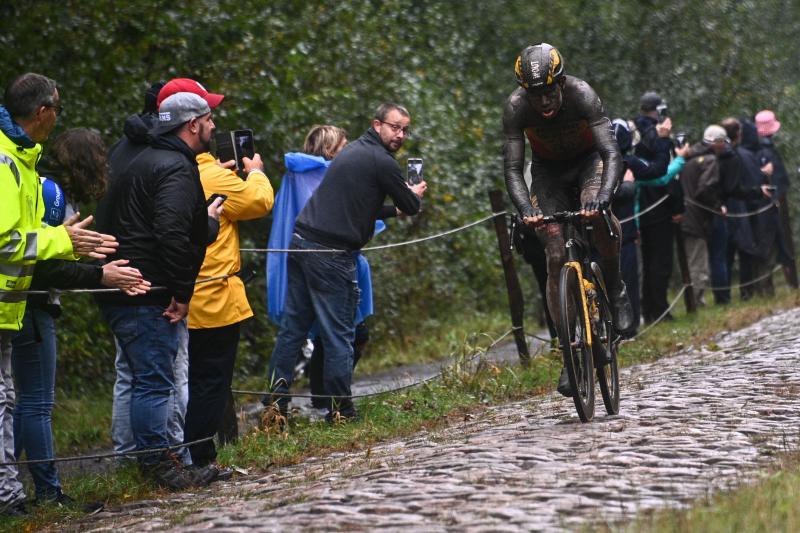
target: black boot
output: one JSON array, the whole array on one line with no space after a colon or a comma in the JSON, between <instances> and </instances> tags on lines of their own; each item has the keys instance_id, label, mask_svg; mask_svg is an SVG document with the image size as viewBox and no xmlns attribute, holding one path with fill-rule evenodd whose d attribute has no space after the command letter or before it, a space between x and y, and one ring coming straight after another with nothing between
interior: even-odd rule
<instances>
[{"instance_id":1,"label":"black boot","mask_svg":"<svg viewBox=\"0 0 800 533\"><path fill-rule=\"evenodd\" d=\"M561 373L558 384L557 388L557 392L561 394L566 397L572 397L573 395L567 372L565 367L562 367Z\"/></svg>"},{"instance_id":2,"label":"black boot","mask_svg":"<svg viewBox=\"0 0 800 533\"><path fill-rule=\"evenodd\" d=\"M631 305L624 282L620 280L618 288L609 287L609 295L613 322L615 328L621 335L625 336L635 328L632 306Z\"/></svg>"}]
</instances>

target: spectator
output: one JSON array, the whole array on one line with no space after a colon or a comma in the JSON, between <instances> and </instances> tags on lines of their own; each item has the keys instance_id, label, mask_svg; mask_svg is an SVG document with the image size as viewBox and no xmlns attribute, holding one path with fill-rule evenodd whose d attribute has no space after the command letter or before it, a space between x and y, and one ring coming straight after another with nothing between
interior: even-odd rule
<instances>
[{"instance_id":1,"label":"spectator","mask_svg":"<svg viewBox=\"0 0 800 533\"><path fill-rule=\"evenodd\" d=\"M104 258L106 253L112 253L117 245L114 238L86 229L93 217L78 222L78 214L61 227L42 226L44 211L40 180L34 167L42 151L41 144L48 138L62 109L56 83L47 77L32 72L16 77L5 90L4 105L0 107L0 186L2 190L3 208L0 212L0 259L5 267L2 274L3 288L0 292L0 463L15 461L12 411L14 406L15 394L11 375L12 339L22 327L27 298L19 292L30 288L34 266L37 261L58 258L72 260L76 255ZM0 514L18 516L26 514L23 488L18 479L18 469L12 465L0 466Z\"/></svg>"},{"instance_id":2,"label":"spectator","mask_svg":"<svg viewBox=\"0 0 800 533\"><path fill-rule=\"evenodd\" d=\"M206 208L195 155L208 151L214 128L211 110L224 96L207 93L198 83L193 82L195 92L181 91L162 98L168 84L160 91L159 120L149 145L136 156L115 179L108 201L109 226L119 233L120 254L130 258L131 264L156 286L164 286L165 290L135 297L119 296L105 300L103 311L133 373L130 415L136 450L159 450L153 453L138 456L142 472L162 487L174 490L209 483L217 473L208 469L184 469L173 453L162 450L170 445L167 428L169 400L175 385L173 365L181 344L180 337L196 278L203 261L206 247L216 236L219 227L209 216L221 212L219 199Z\"/></svg>"},{"instance_id":3,"label":"spectator","mask_svg":"<svg viewBox=\"0 0 800 533\"><path fill-rule=\"evenodd\" d=\"M399 210L409 215L419 212L421 198L427 186L425 182L412 186L407 185L392 154L400 148L408 135L410 119L407 109L387 102L378 108L370 129L360 138L344 148L331 164L326 175L297 218L291 248L313 252L291 254L288 261L288 288L284 312L269 368L269 386L273 395L265 413L265 419L274 418L276 408L284 418L288 410L288 392L292 382L296 357L313 323L317 321L325 352L324 373L324 389L333 396L326 420L354 419L357 415L350 393L353 362L354 321L358 299L355 252L365 245L373 234L376 220ZM397 205L382 205L387 194Z\"/></svg>"},{"instance_id":4,"label":"spectator","mask_svg":"<svg viewBox=\"0 0 800 533\"><path fill-rule=\"evenodd\" d=\"M763 110L756 114L755 120L761 146L759 157L762 161L762 165L769 173L770 183L774 188L771 200L779 205L778 215L777 234L775 242L777 250L777 259L783 266L787 281L795 288L797 288L797 276L794 255L794 247L791 239L787 195L789 184L789 178L781 156L774 144L773 137L779 130L781 125L775 116L774 112L769 110ZM770 285L772 280L770 275L767 281Z\"/></svg>"},{"instance_id":5,"label":"spectator","mask_svg":"<svg viewBox=\"0 0 800 533\"><path fill-rule=\"evenodd\" d=\"M621 153L626 171L614 195L612 205L614 213L619 219L628 219L621 223L621 234L622 238L620 256L621 272L627 288L633 312L633 329L626 333L633 337L641 321L640 300L639 221L634 216L638 209L637 185L644 182L659 179L664 175L668 168L669 154L666 143L659 144L663 149L655 151L653 161L646 161L630 153L633 137L627 121L619 118L612 121L612 128Z\"/></svg>"},{"instance_id":6,"label":"spectator","mask_svg":"<svg viewBox=\"0 0 800 533\"><path fill-rule=\"evenodd\" d=\"M61 313L58 291L51 291L49 295L29 295L21 332L13 341L12 365L17 394L17 402L14 415L15 455L19 458L24 449L28 460L54 459L51 420L54 398L56 359L55 320ZM60 226L78 210L76 200L85 203L96 200L104 191L106 180L106 149L99 135L87 129L77 128L65 131L55 139L49 153L39 165L39 173L52 179L43 179L44 222L50 226ZM102 286L122 289L132 295L146 292L150 286L136 269L124 266L128 261L123 259L100 266L77 262L53 259L39 262L35 266L31 289L45 291L50 288L98 288ZM28 465L34 483L37 502L48 501L67 503L72 500L62 492L55 463L42 462Z\"/></svg>"},{"instance_id":7,"label":"spectator","mask_svg":"<svg viewBox=\"0 0 800 533\"><path fill-rule=\"evenodd\" d=\"M744 202L748 199L758 201L766 194L767 199L771 193L757 185L750 186L745 176L747 170L737 147L740 140L740 122L736 119L731 117L723 120L721 124L725 130L730 142L722 152L717 155L719 165L720 191L720 199L727 213L740 213L746 211ZM720 305L730 303L731 293L731 276L729 264L729 247L731 240L730 234L734 231L741 231L742 223L749 225L749 221L715 213L713 220L713 231L709 243L710 274L715 302Z\"/></svg>"},{"instance_id":8,"label":"spectator","mask_svg":"<svg viewBox=\"0 0 800 533\"><path fill-rule=\"evenodd\" d=\"M118 178L122 175L130 162L147 147L151 139L150 132L158 123L157 106L160 91L166 82L160 81L151 85L145 93L143 112L128 118L124 126L124 134L112 147L109 152L110 166L110 191L98 206L98 228L107 228L112 214L106 211L111 199L121 185ZM136 448L131 427L130 409L133 386L133 374L119 344L119 340L115 337L115 364L116 376L113 392L112 421L111 433L114 450L119 453L131 452ZM173 364L174 384L167 408L169 414L167 429L170 445L183 444L184 421L188 400L188 330L184 321L179 324L178 352ZM181 448L175 452L185 464L192 462L187 449ZM190 89L197 85L187 84ZM175 82L168 90L175 88Z\"/></svg>"},{"instance_id":9,"label":"spectator","mask_svg":"<svg viewBox=\"0 0 800 533\"><path fill-rule=\"evenodd\" d=\"M247 179L241 179L234 170L235 160L219 164L209 152L197 155L200 178L206 199L215 193L226 195L224 214L220 216L220 228L217 240L208 247L199 275L200 279L214 279L195 286L188 319L189 331L189 354L188 401L184 439L189 442L213 436L220 429L226 405L231 396L231 382L240 334L240 323L254 315L246 298L244 283L238 275L241 269L238 221L264 217L273 207L274 195L259 154L243 159L243 168ZM191 457L193 465L215 469L219 478L229 477L231 471L216 465L216 449L212 440L191 446Z\"/></svg>"},{"instance_id":10,"label":"spectator","mask_svg":"<svg viewBox=\"0 0 800 533\"><path fill-rule=\"evenodd\" d=\"M741 157L747 169L748 187L759 187L765 190L765 196L758 199L752 198L747 201L747 211L756 213L749 220L754 238L755 248L752 264L753 268L752 273L752 290L744 294L749 297L754 294L761 294L770 295L774 289L771 283L771 255L776 246L776 241L779 234L779 217L776 209L766 209L773 202L769 196L771 192L767 189L771 187L770 177L774 167L770 162L762 158L760 142L757 131L757 127L751 119L741 119Z\"/></svg>"},{"instance_id":11,"label":"spectator","mask_svg":"<svg viewBox=\"0 0 800 533\"><path fill-rule=\"evenodd\" d=\"M719 160L728 147L729 140L725 131L721 126L714 124L705 129L702 142L693 146L686 163L680 175L680 181L686 201L686 212L681 224L689 266L692 285L698 304L705 305L704 290L708 287L709 275L709 264L708 247L713 229L713 211L726 212L721 200L722 196Z\"/></svg>"},{"instance_id":12,"label":"spectator","mask_svg":"<svg viewBox=\"0 0 800 533\"><path fill-rule=\"evenodd\" d=\"M673 264L673 253L674 223L680 220L684 210L682 193L680 185L677 181L671 180L666 185L642 188L639 192L639 212L643 213L638 220L641 237L642 279L641 312L645 322L650 323L664 316L668 321L672 318L668 311L667 292ZM634 121L641 139L635 146L634 155L647 162L658 160L659 154L668 153L672 145L669 138L672 127L671 118L661 116L666 106L660 96L652 91L648 91L640 98L640 114Z\"/></svg>"},{"instance_id":13,"label":"spectator","mask_svg":"<svg viewBox=\"0 0 800 533\"><path fill-rule=\"evenodd\" d=\"M296 216L319 185L332 159L343 149L347 142L345 130L331 125L318 125L311 128L305 139L303 153L288 153L285 157L288 172L285 176L279 194L282 200L280 208L274 214L269 243L269 248L289 248ZM353 347L353 371L362 356L370 335L366 320L373 312L371 273L367 259L360 252L356 258L357 282L360 293L356 314ZM329 395L324 386L324 350L322 340L317 334L318 327L312 327L310 334L313 338L312 349L305 367L312 395L311 402L313 407L326 410L330 403L324 396ZM285 301L287 282L287 253L271 253L268 259L267 273L268 279L268 305L275 312L274 321L279 324ZM386 228L384 222L378 219L375 225L375 236Z\"/></svg>"}]
</instances>

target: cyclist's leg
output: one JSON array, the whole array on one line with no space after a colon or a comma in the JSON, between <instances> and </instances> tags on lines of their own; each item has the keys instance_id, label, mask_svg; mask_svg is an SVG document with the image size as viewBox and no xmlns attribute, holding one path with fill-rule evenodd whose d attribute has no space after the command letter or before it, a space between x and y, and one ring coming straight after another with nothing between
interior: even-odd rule
<instances>
[{"instance_id":1,"label":"cyclist's leg","mask_svg":"<svg viewBox=\"0 0 800 533\"><path fill-rule=\"evenodd\" d=\"M532 168L531 200L534 207L540 209L544 215L551 215L557 211L575 210L578 206L575 190L575 176L573 172L556 169L534 162ZM560 225L550 224L536 229L537 235L545 250L547 269L547 305L557 331L561 320L559 305L559 275L566 258L566 253L563 231ZM565 370L563 366L557 389L564 396L572 396L572 390Z\"/></svg>"},{"instance_id":2,"label":"cyclist's leg","mask_svg":"<svg viewBox=\"0 0 800 533\"><path fill-rule=\"evenodd\" d=\"M600 264L611 301L615 326L621 332L627 332L634 327L632 310L620 269L620 239L612 239L601 223L592 233L593 244L600 256ZM580 200L582 204L595 198L600 188L603 168L602 160L597 153L583 161L580 170ZM615 233L621 236L621 227L617 218L612 214L610 218Z\"/></svg>"},{"instance_id":3,"label":"cyclist's leg","mask_svg":"<svg viewBox=\"0 0 800 533\"><path fill-rule=\"evenodd\" d=\"M570 176L548 166L540 164L535 159L532 165L531 201L535 209L540 209L544 215L551 215L555 212L576 209L576 201L569 196L574 187L569 181ZM555 224L549 224L537 228L536 233L545 251L547 268L547 303L550 314L558 328L560 311L559 310L558 289L560 271L565 261L565 242L561 225Z\"/></svg>"}]
</instances>

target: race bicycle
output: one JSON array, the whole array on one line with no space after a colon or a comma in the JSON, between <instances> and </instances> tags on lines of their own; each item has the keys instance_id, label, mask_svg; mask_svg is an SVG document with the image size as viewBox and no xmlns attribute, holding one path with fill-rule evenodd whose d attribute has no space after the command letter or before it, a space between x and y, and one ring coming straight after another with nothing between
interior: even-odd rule
<instances>
[{"instance_id":1,"label":"race bicycle","mask_svg":"<svg viewBox=\"0 0 800 533\"><path fill-rule=\"evenodd\" d=\"M564 224L567 259L560 272L558 297L559 311L558 335L567 374L573 393L574 404L581 421L588 422L593 418L595 398L594 377L596 373L607 414L619 414L620 395L617 356L617 345L621 339L614 328L607 291L600 266L591 259L591 232L595 230L592 224L598 221L585 219L579 211L563 211L544 217L543 224ZM612 240L619 238L614 231L608 211L603 209L601 218Z\"/></svg>"}]
</instances>

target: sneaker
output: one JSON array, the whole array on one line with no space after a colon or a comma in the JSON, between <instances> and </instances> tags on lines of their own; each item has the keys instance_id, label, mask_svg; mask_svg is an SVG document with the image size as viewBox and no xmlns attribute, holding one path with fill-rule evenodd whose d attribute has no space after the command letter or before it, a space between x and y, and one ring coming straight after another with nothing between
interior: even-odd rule
<instances>
[{"instance_id":1,"label":"sneaker","mask_svg":"<svg viewBox=\"0 0 800 533\"><path fill-rule=\"evenodd\" d=\"M40 497L37 497L32 503L33 506L38 506L44 504L54 503L60 506L70 505L75 503L75 500L62 492L61 488L58 488L56 492L51 494L46 494Z\"/></svg>"},{"instance_id":2,"label":"sneaker","mask_svg":"<svg viewBox=\"0 0 800 533\"><path fill-rule=\"evenodd\" d=\"M0 516L11 517L23 518L28 516L29 512L23 499L13 503L4 508L0 513Z\"/></svg>"},{"instance_id":3,"label":"sneaker","mask_svg":"<svg viewBox=\"0 0 800 533\"><path fill-rule=\"evenodd\" d=\"M572 397L573 395L567 372L565 367L562 367L561 373L558 384L557 388L557 392L561 394L566 397Z\"/></svg>"},{"instance_id":4,"label":"sneaker","mask_svg":"<svg viewBox=\"0 0 800 533\"><path fill-rule=\"evenodd\" d=\"M212 472L214 476L212 481L226 481L232 478L234 472L232 468L225 467L215 462L207 464L205 468Z\"/></svg>"},{"instance_id":5,"label":"sneaker","mask_svg":"<svg viewBox=\"0 0 800 533\"><path fill-rule=\"evenodd\" d=\"M148 478L155 482L158 486L172 491L183 490L194 487L206 486L210 481L210 473L203 469L193 468L185 468L175 454L167 452L163 455L161 460L157 463L150 465L143 464L141 467L142 473Z\"/></svg>"},{"instance_id":6,"label":"sneaker","mask_svg":"<svg viewBox=\"0 0 800 533\"><path fill-rule=\"evenodd\" d=\"M619 290L610 290L610 294L612 317L615 329L621 333L629 332L634 326L633 311L624 282L620 280L620 285Z\"/></svg>"}]
</instances>

